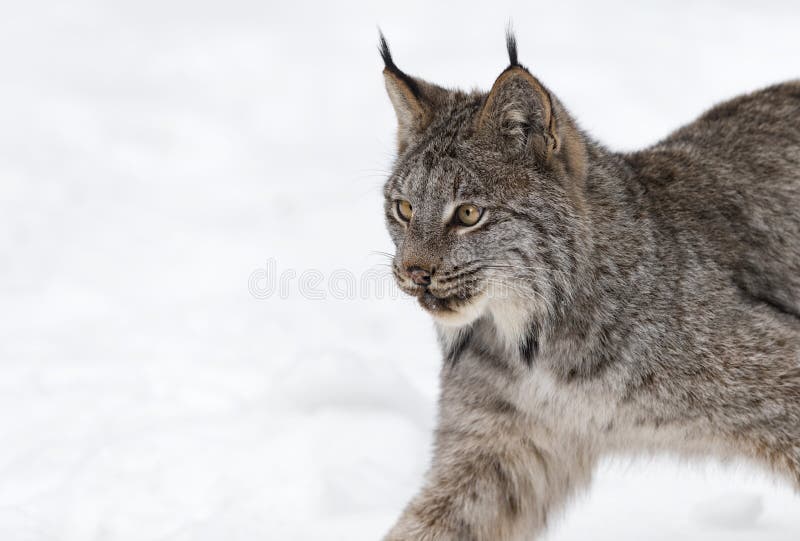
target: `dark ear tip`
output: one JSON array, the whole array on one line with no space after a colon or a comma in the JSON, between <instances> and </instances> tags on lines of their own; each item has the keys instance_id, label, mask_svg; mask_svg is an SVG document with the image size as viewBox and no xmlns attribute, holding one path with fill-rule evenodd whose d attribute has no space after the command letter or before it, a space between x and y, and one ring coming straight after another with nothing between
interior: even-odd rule
<instances>
[{"instance_id":1,"label":"dark ear tip","mask_svg":"<svg viewBox=\"0 0 800 541\"><path fill-rule=\"evenodd\" d=\"M509 67L521 66L518 62L517 47L517 43L515 35L512 27L510 22L506 30L506 44L509 57Z\"/></svg>"},{"instance_id":2,"label":"dark ear tip","mask_svg":"<svg viewBox=\"0 0 800 541\"><path fill-rule=\"evenodd\" d=\"M397 69L393 61L389 47L384 35L380 29L378 29L379 35L379 45L378 47L380 55L384 62L386 68L390 69L391 71L395 71Z\"/></svg>"},{"instance_id":3,"label":"dark ear tip","mask_svg":"<svg viewBox=\"0 0 800 541\"><path fill-rule=\"evenodd\" d=\"M385 72L387 71L405 83L414 96L419 97L420 95L420 90L416 81L401 70L396 66L391 55L388 44L383 34L379 28L379 44L378 48L385 65Z\"/></svg>"}]
</instances>

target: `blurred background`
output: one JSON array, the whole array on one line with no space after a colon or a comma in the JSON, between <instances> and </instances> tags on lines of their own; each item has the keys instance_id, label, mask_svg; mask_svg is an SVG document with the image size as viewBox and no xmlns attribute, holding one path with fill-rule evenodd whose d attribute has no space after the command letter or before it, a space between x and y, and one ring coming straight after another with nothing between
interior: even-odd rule
<instances>
[{"instance_id":1,"label":"blurred background","mask_svg":"<svg viewBox=\"0 0 800 541\"><path fill-rule=\"evenodd\" d=\"M516 27L521 60L555 92L589 132L615 149L628 150L652 143L721 99L800 75L800 6L795 2L560 2L424 3L209 1L54 1L3 2L0 20L0 538L6 540L378 540L419 484L429 457L440 360L428 316L392 288L382 251L393 251L383 226L381 187L393 160L395 120L383 87L376 26L381 25L400 68L446 86L488 88L507 63L503 31L510 18ZM788 488L743 465L690 464L657 457L604 462L594 487L552 525L548 540L796 540L800 534L800 501Z\"/></svg>"}]
</instances>

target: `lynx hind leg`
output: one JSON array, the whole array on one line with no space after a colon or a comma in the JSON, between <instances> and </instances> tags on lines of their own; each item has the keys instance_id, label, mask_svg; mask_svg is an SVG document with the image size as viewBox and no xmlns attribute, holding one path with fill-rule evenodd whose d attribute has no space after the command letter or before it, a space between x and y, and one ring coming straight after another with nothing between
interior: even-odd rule
<instances>
[{"instance_id":1,"label":"lynx hind leg","mask_svg":"<svg viewBox=\"0 0 800 541\"><path fill-rule=\"evenodd\" d=\"M784 164L787 168L794 171L793 178L786 179L769 189L773 195L769 199L761 202L759 207L748 211L750 223L742 224L739 229L744 241L742 249L736 249L737 259L734 263L734 278L741 291L754 300L766 303L781 311L800 319L800 213L795 209L800 208L800 151L793 164Z\"/></svg>"},{"instance_id":2,"label":"lynx hind leg","mask_svg":"<svg viewBox=\"0 0 800 541\"><path fill-rule=\"evenodd\" d=\"M755 457L764 461L780 476L787 476L797 492L800 493L800 365L783 373L771 387L770 391L771 415L763 419L758 429L759 434L755 440Z\"/></svg>"},{"instance_id":3,"label":"lynx hind leg","mask_svg":"<svg viewBox=\"0 0 800 541\"><path fill-rule=\"evenodd\" d=\"M796 317L800 323L800 261L792 268L789 262L782 262L769 268L763 265L747 264L738 270L735 282L745 297L757 303L764 303L781 312Z\"/></svg>"},{"instance_id":4,"label":"lynx hind leg","mask_svg":"<svg viewBox=\"0 0 800 541\"><path fill-rule=\"evenodd\" d=\"M788 437L790 450L787 454L787 463L789 472L793 479L795 488L800 494L800 355L798 355L798 366L788 371L784 379L784 383L783 388L786 394L790 420L788 424L792 427Z\"/></svg>"},{"instance_id":5,"label":"lynx hind leg","mask_svg":"<svg viewBox=\"0 0 800 541\"><path fill-rule=\"evenodd\" d=\"M795 490L800 494L800 367L795 371L797 382L798 391L795 393L794 402L797 408L797 412L795 418L795 427L793 437L793 444L787 460L790 474L794 483Z\"/></svg>"},{"instance_id":6,"label":"lynx hind leg","mask_svg":"<svg viewBox=\"0 0 800 541\"><path fill-rule=\"evenodd\" d=\"M780 476L788 476L789 480L796 492L800 493L800 439L798 439L794 445L790 446L789 450L785 452L773 452L769 451L760 453L759 454L767 456L767 460L774 471Z\"/></svg>"}]
</instances>

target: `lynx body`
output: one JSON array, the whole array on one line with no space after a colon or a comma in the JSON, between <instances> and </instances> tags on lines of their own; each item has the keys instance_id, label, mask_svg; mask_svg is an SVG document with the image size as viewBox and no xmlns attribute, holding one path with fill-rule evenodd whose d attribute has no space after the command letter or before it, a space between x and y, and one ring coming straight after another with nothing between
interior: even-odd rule
<instances>
[{"instance_id":1,"label":"lynx body","mask_svg":"<svg viewBox=\"0 0 800 541\"><path fill-rule=\"evenodd\" d=\"M394 63L383 38L384 78L398 118L398 158L385 187L387 225L397 248L393 269L399 285L433 315L443 352L439 414L432 465L424 485L385 538L389 540L522 540L535 538L573 493L588 486L596 460L607 454L662 451L691 456L741 457L759 462L800 488L800 82L784 83L723 103L647 150L624 154L611 152L582 132L558 99L517 61L515 39L508 35L510 64L488 93L447 90L403 73Z\"/></svg>"}]
</instances>

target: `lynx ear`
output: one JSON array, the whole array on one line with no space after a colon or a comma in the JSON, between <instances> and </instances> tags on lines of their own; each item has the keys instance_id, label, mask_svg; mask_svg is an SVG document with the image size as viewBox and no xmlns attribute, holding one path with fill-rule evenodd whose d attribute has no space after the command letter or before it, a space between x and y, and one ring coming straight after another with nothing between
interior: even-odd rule
<instances>
[{"instance_id":1,"label":"lynx ear","mask_svg":"<svg viewBox=\"0 0 800 541\"><path fill-rule=\"evenodd\" d=\"M395 110L398 122L398 150L401 154L424 130L430 122L437 102L447 93L444 89L408 75L401 70L394 64L387 42L381 32L379 50L384 61L385 67L383 71L387 92Z\"/></svg>"},{"instance_id":2,"label":"lynx ear","mask_svg":"<svg viewBox=\"0 0 800 541\"><path fill-rule=\"evenodd\" d=\"M507 45L510 64L497 79L486 98L482 109L477 119L476 132L497 141L507 153L517 156L531 152L544 162L561 161L570 169L579 173L585 159L585 149L575 126L561 106L544 86L523 66L517 62L516 40L510 30L507 34Z\"/></svg>"}]
</instances>

